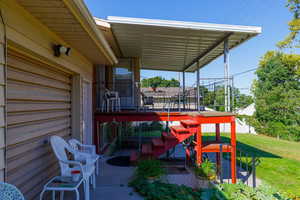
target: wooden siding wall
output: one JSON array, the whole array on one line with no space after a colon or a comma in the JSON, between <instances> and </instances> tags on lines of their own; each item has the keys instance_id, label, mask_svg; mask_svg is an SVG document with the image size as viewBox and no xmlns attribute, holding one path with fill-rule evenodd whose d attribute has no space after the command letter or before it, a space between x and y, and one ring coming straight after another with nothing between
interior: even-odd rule
<instances>
[{"instance_id":1,"label":"wooden siding wall","mask_svg":"<svg viewBox=\"0 0 300 200\"><path fill-rule=\"evenodd\" d=\"M7 120L8 124L7 133L7 182L11 183L18 187L23 193L27 199L34 199L41 190L42 185L52 176L56 175L59 171L58 165L50 146L48 138L52 135L58 135L67 139L71 133L71 92L72 86L71 75L40 63L15 54L9 51L7 74Z\"/></svg>"},{"instance_id":2,"label":"wooden siding wall","mask_svg":"<svg viewBox=\"0 0 300 200\"><path fill-rule=\"evenodd\" d=\"M5 119L5 70L5 49L4 26L2 22L0 24L0 181L4 181L5 177Z\"/></svg>"}]
</instances>

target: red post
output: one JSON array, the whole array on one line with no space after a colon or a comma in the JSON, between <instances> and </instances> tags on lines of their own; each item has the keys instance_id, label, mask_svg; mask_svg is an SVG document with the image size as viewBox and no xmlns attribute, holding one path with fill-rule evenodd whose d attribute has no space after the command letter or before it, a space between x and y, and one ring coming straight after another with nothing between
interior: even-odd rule
<instances>
[{"instance_id":1,"label":"red post","mask_svg":"<svg viewBox=\"0 0 300 200\"><path fill-rule=\"evenodd\" d=\"M216 125L216 141L220 142L221 138L220 137L220 125L218 122Z\"/></svg>"},{"instance_id":2,"label":"red post","mask_svg":"<svg viewBox=\"0 0 300 200\"><path fill-rule=\"evenodd\" d=\"M197 165L201 165L202 161L202 136L201 123L198 128L198 130L196 136L196 147L197 151L195 152L197 152L196 157L196 161Z\"/></svg>"},{"instance_id":3,"label":"red post","mask_svg":"<svg viewBox=\"0 0 300 200\"><path fill-rule=\"evenodd\" d=\"M236 182L236 130L235 117L232 117L231 126L231 148L232 146L231 155L231 169L232 183L235 184Z\"/></svg>"},{"instance_id":4,"label":"red post","mask_svg":"<svg viewBox=\"0 0 300 200\"><path fill-rule=\"evenodd\" d=\"M220 132L220 124L218 123L214 125L216 125L216 141L219 143L221 141ZM220 156L220 152L217 152L216 155L217 169L218 173L219 172L221 167L220 164L220 158L221 160Z\"/></svg>"}]
</instances>

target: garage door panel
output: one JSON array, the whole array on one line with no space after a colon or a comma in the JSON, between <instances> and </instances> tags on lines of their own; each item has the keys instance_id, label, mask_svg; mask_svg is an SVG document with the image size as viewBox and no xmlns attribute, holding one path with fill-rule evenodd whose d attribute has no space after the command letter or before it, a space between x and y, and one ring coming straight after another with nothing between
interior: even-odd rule
<instances>
[{"instance_id":1,"label":"garage door panel","mask_svg":"<svg viewBox=\"0 0 300 200\"><path fill-rule=\"evenodd\" d=\"M70 74L66 74L55 69L55 70L48 66L46 66L40 63L41 64L37 64L33 62L30 62L21 58L14 56L8 56L8 67L12 68L16 68L24 71L31 72L31 73L39 75L43 77L47 77L70 84L71 80L70 79Z\"/></svg>"},{"instance_id":2,"label":"garage door panel","mask_svg":"<svg viewBox=\"0 0 300 200\"><path fill-rule=\"evenodd\" d=\"M7 145L11 145L31 139L35 137L40 137L38 136L49 134L52 132L54 132L65 128L70 127L70 118L63 118L61 119L51 120L33 123L31 124L27 124L22 126L18 126L8 127L7 141Z\"/></svg>"},{"instance_id":3,"label":"garage door panel","mask_svg":"<svg viewBox=\"0 0 300 200\"><path fill-rule=\"evenodd\" d=\"M29 140L27 140L21 143L16 144L12 146L8 146L6 154L6 158L9 160L16 159L20 156L25 156L29 154L33 149L36 149L41 147L45 147L45 145L49 145L49 140L50 136L55 135L60 136L64 138L68 138L70 133L70 128L67 128L59 130L56 132L52 132L51 134L47 135L43 135L39 137L33 138Z\"/></svg>"},{"instance_id":4,"label":"garage door panel","mask_svg":"<svg viewBox=\"0 0 300 200\"><path fill-rule=\"evenodd\" d=\"M25 112L11 113L7 115L7 120L8 124L13 125L22 124L27 122L31 122L43 120L51 119L55 118L68 117L71 115L71 111L69 110L59 110L57 111L51 111L29 112Z\"/></svg>"},{"instance_id":5,"label":"garage door panel","mask_svg":"<svg viewBox=\"0 0 300 200\"><path fill-rule=\"evenodd\" d=\"M24 82L41 85L54 87L60 89L68 90L69 91L71 90L71 86L70 83L67 83L55 80L56 79L41 76L33 73L20 70L13 68L8 68L7 73L9 80L21 80Z\"/></svg>"},{"instance_id":6,"label":"garage door panel","mask_svg":"<svg viewBox=\"0 0 300 200\"><path fill-rule=\"evenodd\" d=\"M7 163L7 172L6 170L7 181L19 187L27 199L35 198L41 191L41 187L50 177L55 175L59 172L56 159L49 143L49 137L53 135L58 135L68 139L71 133L71 102L72 74L62 71L58 68L41 63L9 51L8 54L7 83L7 135L6 133L7 147L6 157Z\"/></svg>"},{"instance_id":7,"label":"garage door panel","mask_svg":"<svg viewBox=\"0 0 300 200\"><path fill-rule=\"evenodd\" d=\"M51 102L33 101L28 101L12 100L8 100L8 102L7 109L9 113L20 112L40 111L53 110L67 110L71 109L71 105L70 102Z\"/></svg>"},{"instance_id":8,"label":"garage door panel","mask_svg":"<svg viewBox=\"0 0 300 200\"><path fill-rule=\"evenodd\" d=\"M70 101L70 92L62 91L64 90L55 89L38 85L32 85L30 84L13 81L8 80L8 87L7 96L8 100L13 99L33 100L34 101Z\"/></svg>"}]
</instances>

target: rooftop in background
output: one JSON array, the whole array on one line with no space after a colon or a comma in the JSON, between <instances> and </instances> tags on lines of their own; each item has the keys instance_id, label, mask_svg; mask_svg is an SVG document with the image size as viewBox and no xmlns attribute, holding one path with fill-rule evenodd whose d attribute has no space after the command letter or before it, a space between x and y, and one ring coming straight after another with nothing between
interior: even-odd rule
<instances>
[{"instance_id":1,"label":"rooftop in background","mask_svg":"<svg viewBox=\"0 0 300 200\"><path fill-rule=\"evenodd\" d=\"M103 20L95 19L99 27L104 27L110 30L112 35L110 38L114 37L119 47L121 56L126 57L141 57L142 63L142 69L194 72L197 69L196 62L198 59L200 68L204 66L223 54L223 44L224 40L228 39L229 50L233 48L253 37L261 33L261 27L232 25L227 25L204 23L147 19L137 18L115 17L109 16L107 20Z\"/></svg>"},{"instance_id":2,"label":"rooftop in background","mask_svg":"<svg viewBox=\"0 0 300 200\"><path fill-rule=\"evenodd\" d=\"M141 90L146 96L159 97L167 97L178 96L178 94L182 95L182 88L178 87L160 87L156 88L156 91L152 91L154 90L150 87L142 87ZM188 96L196 97L196 92L195 87L186 87L186 91Z\"/></svg>"}]
</instances>

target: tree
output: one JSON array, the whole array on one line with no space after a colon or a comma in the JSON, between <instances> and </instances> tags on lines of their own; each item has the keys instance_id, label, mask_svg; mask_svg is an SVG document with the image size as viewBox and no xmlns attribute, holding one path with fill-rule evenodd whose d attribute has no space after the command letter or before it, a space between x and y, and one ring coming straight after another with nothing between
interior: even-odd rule
<instances>
[{"instance_id":1,"label":"tree","mask_svg":"<svg viewBox=\"0 0 300 200\"><path fill-rule=\"evenodd\" d=\"M150 87L154 89L154 88L161 87L178 87L180 86L180 82L177 80L173 78L170 80L165 79L160 76L156 76L156 77L145 79L142 80L142 87Z\"/></svg>"},{"instance_id":2,"label":"tree","mask_svg":"<svg viewBox=\"0 0 300 200\"><path fill-rule=\"evenodd\" d=\"M300 76L298 72L300 64L300 55L291 54L287 54L271 51L272 52L267 52L260 62L259 67L256 72L257 76L257 80L254 82L253 87L254 98L256 111L254 115L255 122L254 124L257 131L271 136L275 136L298 141L300 140L300 127L299 129L300 121Z\"/></svg>"},{"instance_id":3,"label":"tree","mask_svg":"<svg viewBox=\"0 0 300 200\"><path fill-rule=\"evenodd\" d=\"M225 97L224 86L216 86L215 90L213 91L207 89L206 87L201 86L199 87L200 93L200 95L203 96L203 104L208 107L214 109L218 111L225 111L224 103L225 101ZM253 99L251 95L242 94L238 88L234 88L233 95L234 95L233 99L234 101L232 105L234 109L237 109L244 108L253 103Z\"/></svg>"},{"instance_id":4,"label":"tree","mask_svg":"<svg viewBox=\"0 0 300 200\"><path fill-rule=\"evenodd\" d=\"M285 39L277 43L277 46L280 48L285 48L289 47L291 48L295 47L296 48L300 48L300 40L299 36L300 26L300 0L288 0L287 2L287 6L291 13L292 11L293 15L293 19L288 22L290 32L286 37Z\"/></svg>"}]
</instances>

